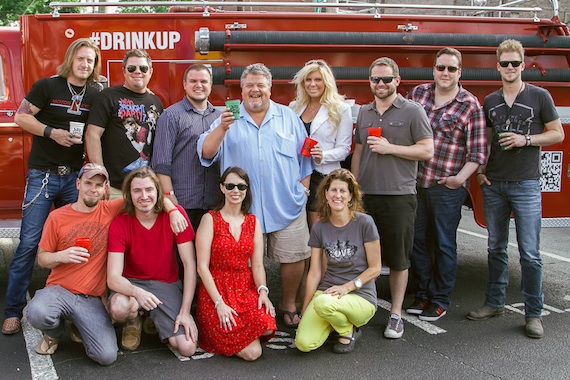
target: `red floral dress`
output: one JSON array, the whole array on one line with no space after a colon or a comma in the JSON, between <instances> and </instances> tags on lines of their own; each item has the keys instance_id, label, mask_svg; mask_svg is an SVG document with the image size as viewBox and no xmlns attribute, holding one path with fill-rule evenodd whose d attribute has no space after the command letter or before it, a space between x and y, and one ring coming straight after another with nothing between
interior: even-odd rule
<instances>
[{"instance_id":1,"label":"red floral dress","mask_svg":"<svg viewBox=\"0 0 570 380\"><path fill-rule=\"evenodd\" d=\"M213 218L213 226L214 232L211 250L210 265L210 270L218 290L222 296L225 303L236 311L238 315L233 317L238 325L231 330L225 330L220 327L219 318L217 312L214 308L214 302L201 282L199 287L196 316L199 333L199 344L201 348L211 353L233 356L261 336L268 330L277 330L275 318L265 312L265 308L258 309L258 294L251 270L248 263L254 248L254 235L256 219L253 214L247 214L243 223L241 234L237 242L231 233L229 223L224 220L220 212L216 211L208 211Z\"/></svg>"}]
</instances>

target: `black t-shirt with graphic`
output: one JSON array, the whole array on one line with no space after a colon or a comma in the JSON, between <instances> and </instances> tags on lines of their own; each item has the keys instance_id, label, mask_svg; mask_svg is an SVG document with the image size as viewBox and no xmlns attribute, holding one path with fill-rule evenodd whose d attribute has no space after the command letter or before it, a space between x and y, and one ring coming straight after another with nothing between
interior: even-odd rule
<instances>
[{"instance_id":1,"label":"black t-shirt with graphic","mask_svg":"<svg viewBox=\"0 0 570 380\"><path fill-rule=\"evenodd\" d=\"M162 103L158 97L149 93L140 93L134 92L121 85L105 89L96 98L93 105L93 110L89 116L88 123L101 127L105 129L101 139L103 162L109 173L111 186L121 189L124 178L128 172L142 166L148 165L150 158L157 120L163 109Z\"/></svg>"},{"instance_id":2,"label":"black t-shirt with graphic","mask_svg":"<svg viewBox=\"0 0 570 380\"><path fill-rule=\"evenodd\" d=\"M518 134L529 135L538 134L543 132L545 124L559 118L553 99L547 90L525 82L525 87L518 95L511 108L504 101L502 88L485 97L484 110L488 128L493 128L493 136L491 144L491 150L486 169L486 175L490 181L496 180L501 181L520 181L540 178L540 146L531 146L502 150L498 142L498 133L510 131Z\"/></svg>"},{"instance_id":3,"label":"black t-shirt with graphic","mask_svg":"<svg viewBox=\"0 0 570 380\"><path fill-rule=\"evenodd\" d=\"M28 101L41 110L35 116L38 121L51 127L70 131L69 121L86 123L93 100L99 91L99 85L94 84L86 87L81 102L72 102L72 94L67 83L67 79L59 76L44 78L36 82L26 97ZM70 147L65 147L59 144L52 139L34 135L27 166L34 169L45 170L53 169L58 166L68 166L76 170L80 170L84 160L84 144L75 144ZM81 94L84 87L70 86L77 94ZM69 109L75 113L68 113Z\"/></svg>"}]
</instances>

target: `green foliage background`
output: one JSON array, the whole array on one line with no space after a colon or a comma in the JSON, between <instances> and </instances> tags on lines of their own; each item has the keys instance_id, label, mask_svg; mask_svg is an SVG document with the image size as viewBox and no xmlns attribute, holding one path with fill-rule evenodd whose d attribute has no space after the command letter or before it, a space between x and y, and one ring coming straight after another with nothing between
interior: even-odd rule
<instances>
[{"instance_id":1,"label":"green foliage background","mask_svg":"<svg viewBox=\"0 0 570 380\"><path fill-rule=\"evenodd\" d=\"M0 25L4 26L9 25L14 25L18 20L20 15L27 14L34 14L41 13L48 14L53 12L53 10L49 5L53 0L0 0ZM168 7L162 6L157 7L136 7L120 8L118 12L125 13L154 13L167 12ZM79 13L79 8L66 8L58 10L61 13ZM56 0L59 2L79 2L79 0Z\"/></svg>"}]
</instances>

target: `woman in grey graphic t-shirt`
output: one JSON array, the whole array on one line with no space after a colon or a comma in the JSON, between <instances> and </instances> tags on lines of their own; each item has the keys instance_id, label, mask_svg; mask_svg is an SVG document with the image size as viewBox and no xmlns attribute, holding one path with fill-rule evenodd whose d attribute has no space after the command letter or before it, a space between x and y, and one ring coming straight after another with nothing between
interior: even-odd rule
<instances>
[{"instance_id":1,"label":"woman in grey graphic t-shirt","mask_svg":"<svg viewBox=\"0 0 570 380\"><path fill-rule=\"evenodd\" d=\"M375 281L381 271L381 259L379 235L375 224L370 216L363 213L360 189L352 173L345 169L335 169L321 183L317 191L317 201L320 220L313 226L309 242L311 249L311 261L307 282L301 321L297 330L296 345L299 350L306 352L317 349L326 341L330 333L334 330L340 335L332 350L336 353L347 353L352 351L361 332L359 328L367 323L374 315L377 307L377 298Z\"/></svg>"}]
</instances>

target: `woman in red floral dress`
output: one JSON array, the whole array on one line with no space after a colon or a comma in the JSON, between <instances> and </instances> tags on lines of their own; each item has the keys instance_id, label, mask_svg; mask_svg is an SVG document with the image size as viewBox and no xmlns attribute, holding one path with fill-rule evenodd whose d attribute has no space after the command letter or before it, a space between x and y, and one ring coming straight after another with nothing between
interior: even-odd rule
<instances>
[{"instance_id":1,"label":"woman in red floral dress","mask_svg":"<svg viewBox=\"0 0 570 380\"><path fill-rule=\"evenodd\" d=\"M198 293L197 312L197 322L200 335L200 347L208 352L230 356L235 355L245 360L252 361L260 357L262 353L261 343L270 339L276 331L275 310L268 296L269 290L266 285L266 277L263 261L264 250L262 230L255 215L248 213L252 200L248 174L242 169L237 167L230 167L223 174L220 181L221 196L217 207L206 214L202 219L196 235L197 266L201 281Z\"/></svg>"}]
</instances>

